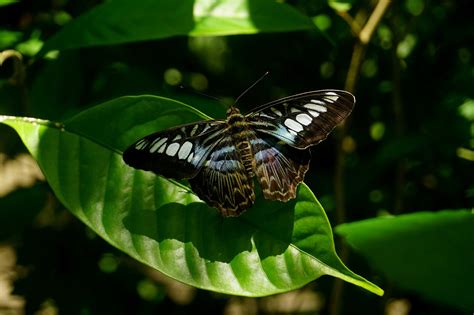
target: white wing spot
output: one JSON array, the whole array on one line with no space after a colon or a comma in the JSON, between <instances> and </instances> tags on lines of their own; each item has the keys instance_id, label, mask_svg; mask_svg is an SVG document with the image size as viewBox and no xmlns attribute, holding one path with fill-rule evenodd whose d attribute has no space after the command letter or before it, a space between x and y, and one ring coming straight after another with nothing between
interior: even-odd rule
<instances>
[{"instance_id":1,"label":"white wing spot","mask_svg":"<svg viewBox=\"0 0 474 315\"><path fill-rule=\"evenodd\" d=\"M299 132L303 130L303 126L299 123L291 119L287 118L284 122L285 125L289 128L297 132Z\"/></svg>"},{"instance_id":2,"label":"white wing spot","mask_svg":"<svg viewBox=\"0 0 474 315\"><path fill-rule=\"evenodd\" d=\"M311 102L316 104L325 105L325 102L324 102L320 100L312 99Z\"/></svg>"},{"instance_id":3,"label":"white wing spot","mask_svg":"<svg viewBox=\"0 0 474 315\"><path fill-rule=\"evenodd\" d=\"M293 113L301 112L301 110L297 108L293 107L291 107L290 112Z\"/></svg>"},{"instance_id":4,"label":"white wing spot","mask_svg":"<svg viewBox=\"0 0 474 315\"><path fill-rule=\"evenodd\" d=\"M277 109L273 107L271 107L271 111L275 113L276 115L281 116L282 116L282 112Z\"/></svg>"},{"instance_id":5,"label":"white wing spot","mask_svg":"<svg viewBox=\"0 0 474 315\"><path fill-rule=\"evenodd\" d=\"M156 144L156 143L162 138L158 137L154 139L150 146L152 146Z\"/></svg>"},{"instance_id":6,"label":"white wing spot","mask_svg":"<svg viewBox=\"0 0 474 315\"><path fill-rule=\"evenodd\" d=\"M333 101L334 102L335 102L339 99L339 95L337 93L333 92L326 92L326 99L329 99Z\"/></svg>"},{"instance_id":7,"label":"white wing spot","mask_svg":"<svg viewBox=\"0 0 474 315\"><path fill-rule=\"evenodd\" d=\"M304 113L300 114L299 113L296 117L296 120L303 125L308 126L312 121L312 117Z\"/></svg>"},{"instance_id":8,"label":"white wing spot","mask_svg":"<svg viewBox=\"0 0 474 315\"><path fill-rule=\"evenodd\" d=\"M163 145L168 139L169 138L161 138L163 139L159 139L159 141L154 141L149 151L151 153L153 153L161 146L165 147L167 145Z\"/></svg>"},{"instance_id":9,"label":"white wing spot","mask_svg":"<svg viewBox=\"0 0 474 315\"><path fill-rule=\"evenodd\" d=\"M190 136L194 136L194 135L196 132L198 128L198 124L194 125L194 126L190 133Z\"/></svg>"},{"instance_id":10,"label":"white wing spot","mask_svg":"<svg viewBox=\"0 0 474 315\"><path fill-rule=\"evenodd\" d=\"M177 136L171 141L175 141L178 140L182 138L182 136L178 134L179 135L175 135Z\"/></svg>"},{"instance_id":11,"label":"white wing spot","mask_svg":"<svg viewBox=\"0 0 474 315\"><path fill-rule=\"evenodd\" d=\"M312 110L308 110L308 111L313 117L317 117L321 114L320 113Z\"/></svg>"},{"instance_id":12,"label":"white wing spot","mask_svg":"<svg viewBox=\"0 0 474 315\"><path fill-rule=\"evenodd\" d=\"M137 150L141 150L142 149L146 146L147 142L147 140L145 139L144 139L140 140L140 141L136 143L135 147Z\"/></svg>"},{"instance_id":13,"label":"white wing spot","mask_svg":"<svg viewBox=\"0 0 474 315\"><path fill-rule=\"evenodd\" d=\"M171 143L166 150L166 154L170 156L174 156L178 151L180 147L181 146L177 143Z\"/></svg>"},{"instance_id":14,"label":"white wing spot","mask_svg":"<svg viewBox=\"0 0 474 315\"><path fill-rule=\"evenodd\" d=\"M180 150L179 148L178 157L180 159L186 159L188 156L192 148L193 147L191 142L187 141L182 144Z\"/></svg>"},{"instance_id":15,"label":"white wing spot","mask_svg":"<svg viewBox=\"0 0 474 315\"><path fill-rule=\"evenodd\" d=\"M194 153L193 153L189 154L189 155L187 159L188 162L191 163L192 159L193 161Z\"/></svg>"},{"instance_id":16,"label":"white wing spot","mask_svg":"<svg viewBox=\"0 0 474 315\"><path fill-rule=\"evenodd\" d=\"M318 111L319 112L326 112L327 110L328 109L324 106L316 104L311 103L307 103L309 104L302 105L306 108Z\"/></svg>"}]
</instances>

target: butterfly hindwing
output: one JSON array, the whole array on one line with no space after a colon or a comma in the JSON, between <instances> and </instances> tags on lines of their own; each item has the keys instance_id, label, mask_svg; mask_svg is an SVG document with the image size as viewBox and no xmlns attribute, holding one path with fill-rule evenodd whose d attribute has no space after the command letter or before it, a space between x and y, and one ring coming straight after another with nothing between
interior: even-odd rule
<instances>
[{"instance_id":1,"label":"butterfly hindwing","mask_svg":"<svg viewBox=\"0 0 474 315\"><path fill-rule=\"evenodd\" d=\"M203 200L210 205L218 209L224 217L237 216L251 206L255 200L255 196L252 176L247 173L231 136L227 135L216 145L203 164L199 173L189 181L194 192Z\"/></svg>"},{"instance_id":2,"label":"butterfly hindwing","mask_svg":"<svg viewBox=\"0 0 474 315\"><path fill-rule=\"evenodd\" d=\"M219 121L204 121L180 126L155 133L140 139L126 150L123 155L124 161L129 165L135 168L152 171L163 176L176 179L190 178L196 175L202 166L206 158L213 149L216 144L223 136L224 123Z\"/></svg>"},{"instance_id":3,"label":"butterfly hindwing","mask_svg":"<svg viewBox=\"0 0 474 315\"><path fill-rule=\"evenodd\" d=\"M257 138L252 141L252 149L254 153L255 165L255 172L261 186L263 194L266 199L285 201L296 197L296 189L298 184L302 181L307 170L308 170L311 156L309 149L297 149L269 135L262 133Z\"/></svg>"},{"instance_id":4,"label":"butterfly hindwing","mask_svg":"<svg viewBox=\"0 0 474 315\"><path fill-rule=\"evenodd\" d=\"M355 99L353 95L345 91L335 90L320 90L294 95L277 100L261 106L247 115L248 122L257 131L271 135L296 148L303 149L316 144L325 139L335 126L342 122L351 112L355 103Z\"/></svg>"}]
</instances>

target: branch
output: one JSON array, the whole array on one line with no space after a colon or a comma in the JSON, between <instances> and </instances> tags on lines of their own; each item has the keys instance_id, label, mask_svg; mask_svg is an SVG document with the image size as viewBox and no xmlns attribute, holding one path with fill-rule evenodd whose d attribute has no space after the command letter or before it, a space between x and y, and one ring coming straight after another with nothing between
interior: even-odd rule
<instances>
[{"instance_id":1,"label":"branch","mask_svg":"<svg viewBox=\"0 0 474 315\"><path fill-rule=\"evenodd\" d=\"M360 69L364 58L367 47L377 26L388 8L391 0L379 0L368 20L359 32L357 30L359 26L349 14L339 14L348 24L353 32L357 40L354 47L349 68L346 79L345 85L345 89L350 92L354 93L360 73ZM340 224L344 222L346 217L345 202L345 161L346 153L343 147L343 142L347 135L347 127L343 124L338 131L336 160L334 184L335 191L336 211L335 218L336 224ZM329 308L330 315L339 315L341 311L343 296L343 283L340 279L336 279L332 291ZM349 252L346 244L342 243L340 246L341 259L346 260Z\"/></svg>"},{"instance_id":2,"label":"branch","mask_svg":"<svg viewBox=\"0 0 474 315\"><path fill-rule=\"evenodd\" d=\"M13 60L13 73L10 78L9 80L11 84L18 85L22 85L24 81L25 77L25 68L22 61L23 61L23 57L22 56L18 51L14 50L6 50L1 52L0 53L0 66L2 66L4 62L8 59L12 58Z\"/></svg>"},{"instance_id":3,"label":"branch","mask_svg":"<svg viewBox=\"0 0 474 315\"><path fill-rule=\"evenodd\" d=\"M363 28L359 35L359 39L362 44L367 45L371 39L372 35L389 6L392 0L379 0L375 8L367 22Z\"/></svg>"}]
</instances>

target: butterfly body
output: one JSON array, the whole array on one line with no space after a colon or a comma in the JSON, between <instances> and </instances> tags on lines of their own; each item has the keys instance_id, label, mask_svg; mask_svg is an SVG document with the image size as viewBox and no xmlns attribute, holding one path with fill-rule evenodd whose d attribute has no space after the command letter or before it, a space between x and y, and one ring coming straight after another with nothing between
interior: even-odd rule
<instances>
[{"instance_id":1,"label":"butterfly body","mask_svg":"<svg viewBox=\"0 0 474 315\"><path fill-rule=\"evenodd\" d=\"M350 114L356 99L348 92L336 90L323 90L299 94L268 103L244 115L234 106L228 110L226 120L214 120L197 122L154 133L139 140L124 152L124 161L133 167L152 171L159 175L177 179L188 179L193 191L208 204L218 209L223 216L238 216L255 202L254 176L262 188L263 196L267 199L285 201L296 197L296 189L309 167L310 157L309 147L325 139L332 129Z\"/></svg>"},{"instance_id":2,"label":"butterfly body","mask_svg":"<svg viewBox=\"0 0 474 315\"><path fill-rule=\"evenodd\" d=\"M244 115L240 114L240 112L237 108L233 107L228 111L227 116L228 132L231 136L233 140L234 144L245 170L250 177L254 176L253 154L251 145L251 141L256 138L255 132L251 129L246 120Z\"/></svg>"}]
</instances>

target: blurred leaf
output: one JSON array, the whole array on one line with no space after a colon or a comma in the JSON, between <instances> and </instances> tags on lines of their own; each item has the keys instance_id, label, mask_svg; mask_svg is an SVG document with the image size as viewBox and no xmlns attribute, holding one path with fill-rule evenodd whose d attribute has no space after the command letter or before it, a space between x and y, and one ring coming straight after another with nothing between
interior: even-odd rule
<instances>
[{"instance_id":1,"label":"blurred leaf","mask_svg":"<svg viewBox=\"0 0 474 315\"><path fill-rule=\"evenodd\" d=\"M0 50L2 50L10 47L14 44L20 40L23 34L22 32L10 31L4 30L0 30Z\"/></svg>"},{"instance_id":2,"label":"blurred leaf","mask_svg":"<svg viewBox=\"0 0 474 315\"><path fill-rule=\"evenodd\" d=\"M241 34L250 34L262 32L283 32L314 29L311 19L301 14L289 5L269 0L252 1L240 0L142 0L131 2L127 0L116 0L107 2L96 7L69 23L46 43L40 54L56 49L61 50L102 45L108 45L158 39L181 35L202 36L211 36Z\"/></svg>"},{"instance_id":3,"label":"blurred leaf","mask_svg":"<svg viewBox=\"0 0 474 315\"><path fill-rule=\"evenodd\" d=\"M431 212L421 212L393 217L383 217L345 224L336 227L336 233L344 237L352 248L368 259L372 266L381 271L392 281L400 287L407 290L416 292L430 299L469 310L474 310L474 290L472 284L474 280L474 214L466 210L447 210L435 213Z\"/></svg>"},{"instance_id":4,"label":"blurred leaf","mask_svg":"<svg viewBox=\"0 0 474 315\"><path fill-rule=\"evenodd\" d=\"M474 121L474 100L472 99L467 99L459 108L459 112L462 116L468 120L473 121Z\"/></svg>"},{"instance_id":5,"label":"blurred leaf","mask_svg":"<svg viewBox=\"0 0 474 315\"><path fill-rule=\"evenodd\" d=\"M328 5L335 10L340 12L344 12L349 11L352 7L354 0L328 0Z\"/></svg>"},{"instance_id":6,"label":"blurred leaf","mask_svg":"<svg viewBox=\"0 0 474 315\"><path fill-rule=\"evenodd\" d=\"M313 18L313 22L319 30L324 31L328 30L331 26L332 22L331 23L331 19L328 15L324 14L319 14L321 15L318 15Z\"/></svg>"},{"instance_id":7,"label":"blurred leaf","mask_svg":"<svg viewBox=\"0 0 474 315\"><path fill-rule=\"evenodd\" d=\"M5 6L12 4L20 2L17 0L0 0L0 7Z\"/></svg>"},{"instance_id":8,"label":"blurred leaf","mask_svg":"<svg viewBox=\"0 0 474 315\"><path fill-rule=\"evenodd\" d=\"M407 11L411 14L415 16L419 16L423 11L424 9L424 4L423 0L408 0L406 1L405 2L405 7Z\"/></svg>"},{"instance_id":9,"label":"blurred leaf","mask_svg":"<svg viewBox=\"0 0 474 315\"><path fill-rule=\"evenodd\" d=\"M398 43L397 48L397 56L402 59L407 58L412 52L417 42L417 39L415 35L411 34L407 34L404 39L400 42Z\"/></svg>"},{"instance_id":10,"label":"blurred leaf","mask_svg":"<svg viewBox=\"0 0 474 315\"><path fill-rule=\"evenodd\" d=\"M32 154L36 158L53 190L66 207L105 240L140 261L151 266L176 279L197 287L230 294L250 296L261 296L292 290L324 275L332 275L380 295L384 292L373 284L348 270L336 255L330 225L321 206L307 186L300 185L297 199L287 203L273 202L259 197L252 209L237 218L222 218L217 211L203 203L184 186L148 172L139 171L126 166L122 160L121 151L137 139L152 132L179 124L205 118L203 114L184 104L165 98L145 96L141 97L123 97L85 111L61 125L38 119L2 116L2 121L16 129Z\"/></svg>"},{"instance_id":11,"label":"blurred leaf","mask_svg":"<svg viewBox=\"0 0 474 315\"><path fill-rule=\"evenodd\" d=\"M382 139L384 135L385 131L385 124L382 122L378 121L371 124L370 129L370 135L373 140L378 141Z\"/></svg>"},{"instance_id":12,"label":"blurred leaf","mask_svg":"<svg viewBox=\"0 0 474 315\"><path fill-rule=\"evenodd\" d=\"M59 25L64 25L72 20L72 18L70 14L68 12L64 11L59 11L54 14L54 22Z\"/></svg>"},{"instance_id":13,"label":"blurred leaf","mask_svg":"<svg viewBox=\"0 0 474 315\"><path fill-rule=\"evenodd\" d=\"M24 55L29 56L33 56L37 54L41 49L43 46L43 42L40 38L40 32L36 30L36 31L32 32L30 38L25 41L21 43L17 44L16 49L17 50Z\"/></svg>"}]
</instances>

